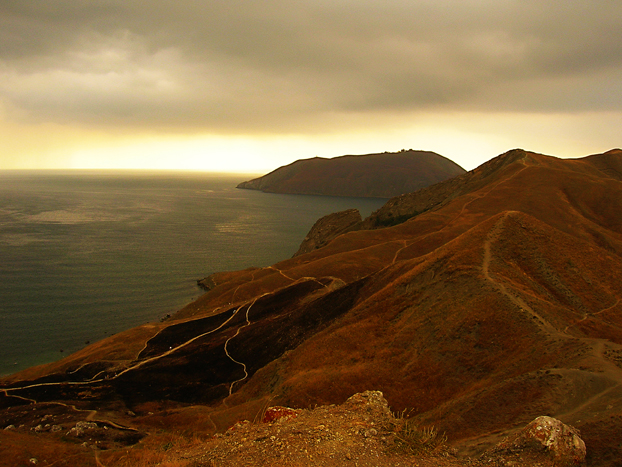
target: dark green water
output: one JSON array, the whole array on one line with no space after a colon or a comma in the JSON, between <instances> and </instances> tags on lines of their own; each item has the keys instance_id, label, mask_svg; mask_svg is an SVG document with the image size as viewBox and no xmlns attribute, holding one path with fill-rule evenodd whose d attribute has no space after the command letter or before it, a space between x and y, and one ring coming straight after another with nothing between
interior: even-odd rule
<instances>
[{"instance_id":1,"label":"dark green water","mask_svg":"<svg viewBox=\"0 0 622 467\"><path fill-rule=\"evenodd\" d=\"M235 185L251 176L169 172L98 172L94 171L48 172L0 172L0 375L6 375L33 365L53 361L107 336L140 324L156 320L179 309L202 293L195 281L215 271L243 269L252 266L266 266L291 256L315 221L324 214L357 207L365 217L383 204L385 200L369 199L266 194L254 191L235 189Z\"/></svg>"}]
</instances>

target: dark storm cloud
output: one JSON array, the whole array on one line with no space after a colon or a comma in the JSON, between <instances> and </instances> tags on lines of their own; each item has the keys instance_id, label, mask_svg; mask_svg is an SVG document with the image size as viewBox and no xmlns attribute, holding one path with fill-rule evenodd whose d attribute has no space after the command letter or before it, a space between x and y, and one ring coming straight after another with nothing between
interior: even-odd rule
<instances>
[{"instance_id":1,"label":"dark storm cloud","mask_svg":"<svg viewBox=\"0 0 622 467\"><path fill-rule=\"evenodd\" d=\"M239 131L250 129L284 129L320 124L328 114L415 111L428 109L559 112L617 109L622 105L622 3L615 1L396 1L200 1L138 0L113 1L59 0L4 0L0 9L0 101L11 116L29 121L85 122L97 125L155 126Z\"/></svg>"}]
</instances>

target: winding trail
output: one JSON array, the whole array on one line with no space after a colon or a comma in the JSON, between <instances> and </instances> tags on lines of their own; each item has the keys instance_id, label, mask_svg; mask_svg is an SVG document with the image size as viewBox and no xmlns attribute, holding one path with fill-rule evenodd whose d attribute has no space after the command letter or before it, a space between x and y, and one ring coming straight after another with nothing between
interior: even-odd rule
<instances>
[{"instance_id":1,"label":"winding trail","mask_svg":"<svg viewBox=\"0 0 622 467\"><path fill-rule=\"evenodd\" d=\"M485 278L513 303L522 310L531 315L535 322L539 324L541 328L549 334L559 338L573 338L575 337L567 333L570 326L573 326L585 320L589 317L598 315L614 308L620 303L621 299L617 299L615 303L594 313L586 314L584 317L573 324L565 327L563 331L557 329L552 325L532 308L521 298L517 295L511 293L506 286L497 280L491 275L490 268L491 261L493 257L492 252L492 244L499 240L504 227L505 220L517 211L507 211L501 219L499 219L489 233L484 244L484 255L481 268ZM600 339L584 337L579 339L593 343L600 342ZM539 301L543 298L534 296Z\"/></svg>"},{"instance_id":2,"label":"winding trail","mask_svg":"<svg viewBox=\"0 0 622 467\"><path fill-rule=\"evenodd\" d=\"M239 284L234 290L231 299L230 303L232 303L235 301L235 297L242 284ZM255 281L255 275L257 271L253 271L251 274L251 280L244 283L251 283Z\"/></svg>"},{"instance_id":3,"label":"winding trail","mask_svg":"<svg viewBox=\"0 0 622 467\"><path fill-rule=\"evenodd\" d=\"M581 412L591 408L606 405L603 401L622 403L622 369L605 356L606 346L622 348L622 347L603 339L586 338L584 339L592 342L592 350L590 356L598 361L601 366L602 374L612 382L612 385L598 392L592 394L580 404L573 408L563 413L557 414L557 418L569 420L573 417L580 416Z\"/></svg>"},{"instance_id":4,"label":"winding trail","mask_svg":"<svg viewBox=\"0 0 622 467\"><path fill-rule=\"evenodd\" d=\"M34 388L37 387L70 385L87 385L95 383L113 380L130 371L132 371L144 365L165 357L185 347L198 339L215 332L222 328L234 318L238 312L245 304L243 304L234 311L230 317L217 327L211 330L196 336L181 344L163 353L147 359L138 362L132 365L120 372L112 376L98 379L91 379L83 381L67 381L43 383L37 383L24 386L9 388L0 388L0 391L4 392L6 396L22 398L37 403L37 401L10 394L10 392Z\"/></svg>"},{"instance_id":5,"label":"winding trail","mask_svg":"<svg viewBox=\"0 0 622 467\"><path fill-rule=\"evenodd\" d=\"M505 296L516 306L522 311L530 315L539 328L548 334L554 336L559 337L563 336L568 338L572 336L558 330L539 314L534 310L520 297L511 293L505 285L493 278L490 272L490 265L492 257L491 245L498 240L503 230L505 220L517 211L507 211L501 219L499 219L489 233L484 244L484 255L481 267L485 278L500 292Z\"/></svg>"},{"instance_id":6,"label":"winding trail","mask_svg":"<svg viewBox=\"0 0 622 467\"><path fill-rule=\"evenodd\" d=\"M1 388L0 391L4 393L5 397L12 397L20 399L31 403L36 404L37 402L36 400L20 396L16 395L9 395L8 392L10 389Z\"/></svg>"},{"instance_id":7,"label":"winding trail","mask_svg":"<svg viewBox=\"0 0 622 467\"><path fill-rule=\"evenodd\" d=\"M252 324L249 317L250 310L257 301L265 296L271 295L281 290L280 288L271 292L267 292L254 298L251 302L247 302L239 307L234 314L234 315L244 306L248 304L245 317L246 323L239 327L234 335L227 339L224 345L224 350L227 357L235 363L241 366L244 372L244 376L241 378L230 383L229 390L229 396L231 396L235 385L247 379L249 375L247 370L247 366L245 363L235 359L229 352L228 348L231 341L239 335L242 330ZM274 266L270 266L265 269L270 269L275 271L282 276L292 282L290 285L306 281L313 281L325 288L328 288L330 284L325 284L323 283L315 277L306 276L295 279L288 275L280 269L274 267ZM330 276L331 284L338 282L345 284L344 280Z\"/></svg>"},{"instance_id":8,"label":"winding trail","mask_svg":"<svg viewBox=\"0 0 622 467\"><path fill-rule=\"evenodd\" d=\"M228 345L232 339L238 336L241 330L246 327L252 324L249 318L249 313L251 308L255 303L258 299L269 294L267 293L255 298L251 304L247 308L245 317L247 323L239 327L234 335L227 339L224 345L224 349L225 353L229 359L233 362L242 366L244 372L244 376L242 378L232 382L229 388L229 396L231 396L235 384L243 381L249 377L246 364L237 360L232 357L228 351Z\"/></svg>"},{"instance_id":9,"label":"winding trail","mask_svg":"<svg viewBox=\"0 0 622 467\"><path fill-rule=\"evenodd\" d=\"M293 278L284 273L281 269L276 268L273 266L268 266L266 269L274 270L275 271L282 276L287 279L293 282L296 282L296 279Z\"/></svg>"},{"instance_id":10,"label":"winding trail","mask_svg":"<svg viewBox=\"0 0 622 467\"><path fill-rule=\"evenodd\" d=\"M410 245L415 242L410 242L410 243L406 240L401 240L400 242L402 243L402 247L398 249L395 253L393 258L390 264L392 265L396 263L399 255L402 251L410 246Z\"/></svg>"},{"instance_id":11,"label":"winding trail","mask_svg":"<svg viewBox=\"0 0 622 467\"><path fill-rule=\"evenodd\" d=\"M270 266L265 269L270 269L275 271L285 278L289 280L294 284L305 281L313 281L326 288L329 286L323 283L315 277L309 276L305 276L295 279L291 277L286 274L281 270L272 266ZM325 276L335 281L339 281L344 282L341 279L330 276Z\"/></svg>"},{"instance_id":12,"label":"winding trail","mask_svg":"<svg viewBox=\"0 0 622 467\"><path fill-rule=\"evenodd\" d=\"M97 467L106 467L106 465L102 463L100 459L99 458L99 453L98 451L94 451L94 455L96 464Z\"/></svg>"},{"instance_id":13,"label":"winding trail","mask_svg":"<svg viewBox=\"0 0 622 467\"><path fill-rule=\"evenodd\" d=\"M591 313L585 313L585 315L581 319L570 325L566 327L564 331L566 332L570 326L575 326L591 317L593 317L603 313L610 310L614 308L619 304L621 300L619 298L614 304L606 308L602 309L597 312ZM610 326L614 326L613 327L619 328L618 326L614 325L611 323L606 323Z\"/></svg>"},{"instance_id":14,"label":"winding trail","mask_svg":"<svg viewBox=\"0 0 622 467\"><path fill-rule=\"evenodd\" d=\"M234 318L242 307L250 303L246 313L246 323L236 330L236 334L227 340L225 344L225 352L230 359L236 363L243 366L245 377L230 384L230 394L235 384L247 378L246 365L236 360L229 355L227 346L232 339L238 335L241 329L250 325L248 313L253 304L261 297L275 293L280 289L264 294L240 305L228 319L214 329L198 335L179 345L160 354L144 360L139 361L117 373L111 376L99 377L109 370L102 370L87 380L79 381L69 381L45 383L37 383L25 386L0 389L7 396L16 397L36 403L36 401L9 393L21 390L46 386L69 385L87 385L115 379L126 373L137 369L147 364L163 358L187 346L193 342L223 328ZM515 303L528 311L536 318L545 324L543 318L529 308L521 299L508 293L504 286L494 281L489 274L490 252L490 244L493 239L489 238L486 244L486 249L484 269L486 277L492 282L496 284L499 289ZM494 184L484 193L477 194L474 198L463 205L458 215L448 222L441 230L452 224L465 210L470 204L487 195L499 185L507 181L503 179ZM272 269L293 283L297 283L306 280L312 280L325 287L330 286L321 282L315 277L303 277L295 279L273 265L267 268ZM395 252L391 264L396 263L401 252L413 243L401 239L402 247ZM515 177L529 166L522 160L524 167L513 174L510 178ZM74 374L88 364L84 364L69 374ZM232 292L234 298L241 285ZM147 340L141 352L149 345ZM251 281L255 279L255 272L253 272ZM344 281L337 278L330 278L334 280ZM213 312L217 311L221 307L217 307ZM153 336L157 336L160 331Z\"/></svg>"},{"instance_id":15,"label":"winding trail","mask_svg":"<svg viewBox=\"0 0 622 467\"><path fill-rule=\"evenodd\" d=\"M36 400L14 394L13 393L18 391L41 387L56 386L73 386L88 385L113 380L118 378L124 374L135 370L143 366L168 356L191 344L195 341L215 332L226 326L238 313L243 307L248 305L246 312L246 323L242 325L237 329L235 334L226 341L224 345L225 354L234 362L242 366L244 370L245 376L238 380L231 383L228 394L232 393L234 385L246 379L248 376L245 363L235 360L229 353L227 348L230 341L238 335L243 328L249 326L251 323L249 319L249 311L256 301L265 296L277 293L280 289L269 292L263 294L243 303L235 309L231 316L218 326L211 330L197 335L186 341L158 355L136 362L130 366L112 375L107 375L103 377L97 377L110 370L105 370L101 371L89 379L80 381L68 381L37 383L27 385L8 388L0 388L0 392L4 393L6 397L15 397L36 404ZM312 277L304 277L297 279L292 278L277 268L269 267L294 283L310 280L314 281L326 288L328 285L321 282L316 278ZM75 410L82 410L60 402L49 402L69 407ZM84 364L68 374L73 374L89 364ZM115 426L114 422L105 421L113 426ZM338 280L344 282L337 278L331 278L334 282ZM144 345L143 350L147 347L148 341ZM119 425L118 428L127 429ZM214 312L221 308L217 307ZM158 335L160 331L151 338Z\"/></svg>"},{"instance_id":16,"label":"winding trail","mask_svg":"<svg viewBox=\"0 0 622 467\"><path fill-rule=\"evenodd\" d=\"M56 401L45 401L44 404L55 405L65 407L77 412L87 412L88 414L85 418L86 421L90 421L97 422L107 425L111 426L114 428L125 431L131 431L138 432L139 430L123 425L117 423L109 420L101 419L95 419L98 412L97 410L81 409L72 404L67 404L62 402ZM39 402L33 399L23 397L15 395L11 395L7 394L7 389L1 389L0 392L4 392L6 397L13 397L28 401L33 404L38 404Z\"/></svg>"},{"instance_id":17,"label":"winding trail","mask_svg":"<svg viewBox=\"0 0 622 467\"><path fill-rule=\"evenodd\" d=\"M514 213L514 211L508 211L498 220L490 231L484 244L484 253L481 267L485 279L522 311L530 315L541 331L555 339L571 339L580 341L587 346L586 352L579 361L587 364L588 370L576 370L583 371L583 375L568 375L577 385L586 384L593 374L600 375L611 382L606 388L593 392L586 391L586 398L579 404L555 416L566 422L571 422L580 417L584 419L586 413L598 412L600 407L610 402L614 404L622 404L622 368L605 355L608 350L618 352L622 355L622 346L605 339L590 337L576 337L567 333L569 325L562 331L557 329L532 308L520 297L511 292L506 286L495 278L490 269L493 258L492 246L501 236L506 219ZM620 298L616 303L588 316L593 316L612 309L620 303ZM587 315L575 324L587 319ZM561 374L563 370L556 370Z\"/></svg>"},{"instance_id":18,"label":"winding trail","mask_svg":"<svg viewBox=\"0 0 622 467\"><path fill-rule=\"evenodd\" d=\"M526 162L527 154L519 161L524 167L517 171L507 178L501 179L487 187L486 191L479 190L468 194L472 198L463 204L459 212L449 220L440 228L425 235L419 237L415 240L409 242L406 240L402 240L404 246L398 250L395 254L391 264L395 264L398 260L399 255L402 251L415 244L431 236L438 234L452 225L459 219L462 217L466 209L473 203L487 196L500 185L507 182L517 176L532 165Z\"/></svg>"}]
</instances>

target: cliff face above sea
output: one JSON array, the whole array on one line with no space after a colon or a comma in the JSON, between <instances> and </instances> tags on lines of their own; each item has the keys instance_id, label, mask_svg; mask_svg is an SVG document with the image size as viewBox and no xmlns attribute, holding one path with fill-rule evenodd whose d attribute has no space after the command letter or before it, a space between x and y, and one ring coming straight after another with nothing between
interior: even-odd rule
<instances>
[{"instance_id":1,"label":"cliff face above sea","mask_svg":"<svg viewBox=\"0 0 622 467\"><path fill-rule=\"evenodd\" d=\"M322 247L334 238L346 232L353 226L357 226L363 221L360 212L356 209L350 209L345 211L330 214L319 219L313 226L301 244L294 256L300 255Z\"/></svg>"},{"instance_id":2,"label":"cliff face above sea","mask_svg":"<svg viewBox=\"0 0 622 467\"><path fill-rule=\"evenodd\" d=\"M433 152L408 150L403 150L399 152L361 155L348 155L329 159L321 158L303 159L279 168L262 177L241 183L236 188L257 190L274 193L389 198L420 189L465 173L464 169L452 161Z\"/></svg>"}]
</instances>

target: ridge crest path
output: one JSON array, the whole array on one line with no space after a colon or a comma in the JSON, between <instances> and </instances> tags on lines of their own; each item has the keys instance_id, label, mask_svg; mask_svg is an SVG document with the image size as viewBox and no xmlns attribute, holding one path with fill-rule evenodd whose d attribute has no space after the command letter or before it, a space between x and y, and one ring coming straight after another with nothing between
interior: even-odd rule
<instances>
[{"instance_id":1,"label":"ridge crest path","mask_svg":"<svg viewBox=\"0 0 622 467\"><path fill-rule=\"evenodd\" d=\"M523 300L520 297L509 292L506 286L497 280L491 275L490 266L493 259L492 248L492 244L499 241L507 218L518 211L507 211L495 224L489 232L484 245L484 254L481 268L485 277L497 290L511 301L516 306L522 311L527 312L535 321L540 329L549 335L557 337L570 338L571 336L558 330L539 314L534 310Z\"/></svg>"},{"instance_id":2,"label":"ridge crest path","mask_svg":"<svg viewBox=\"0 0 622 467\"><path fill-rule=\"evenodd\" d=\"M598 410L599 404L604 406L603 400L615 400L622 401L622 368L606 357L606 349L622 353L622 346L604 339L589 337L575 337L567 333L568 327L561 331L557 329L518 296L511 293L506 286L493 277L490 264L494 262L493 245L501 239L505 222L508 217L514 215L518 211L507 211L495 224L488 233L484 246L484 252L481 269L486 280L490 282L495 288L521 310L528 313L541 331L553 338L566 340L570 339L580 341L586 345L589 349L580 361L592 361L588 368L595 368L591 370L583 370L579 367L580 372L586 373L585 378L590 378L590 375L601 375L611 382L602 389L586 393L586 399L580 404L556 416L567 423L573 421L573 415L577 417L584 411ZM614 304L598 312L601 313L617 306L620 301L619 298Z\"/></svg>"}]
</instances>

